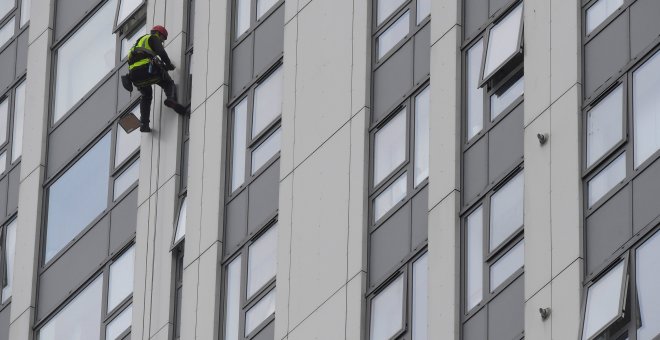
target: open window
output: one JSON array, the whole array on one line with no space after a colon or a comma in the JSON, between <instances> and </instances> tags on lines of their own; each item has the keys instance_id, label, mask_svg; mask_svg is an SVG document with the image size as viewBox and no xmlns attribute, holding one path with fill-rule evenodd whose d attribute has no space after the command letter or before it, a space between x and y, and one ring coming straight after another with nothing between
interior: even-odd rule
<instances>
[{"instance_id":1,"label":"open window","mask_svg":"<svg viewBox=\"0 0 660 340\"><path fill-rule=\"evenodd\" d=\"M523 44L523 5L521 3L489 28L486 37L486 49L483 55L483 60L481 74L481 87L490 81L500 79L497 74L506 74L506 71L516 66L521 60Z\"/></svg>"},{"instance_id":2,"label":"open window","mask_svg":"<svg viewBox=\"0 0 660 340\"><path fill-rule=\"evenodd\" d=\"M186 229L187 207L187 197L183 197L180 204L175 227L175 231L173 241L173 247L177 246L185 236Z\"/></svg>"},{"instance_id":3,"label":"open window","mask_svg":"<svg viewBox=\"0 0 660 340\"><path fill-rule=\"evenodd\" d=\"M586 299L582 332L582 340L588 340L595 339L601 334L607 331L620 320L624 318L627 294L628 274L628 262L627 257L615 265L601 277L593 282L587 289Z\"/></svg>"},{"instance_id":4,"label":"open window","mask_svg":"<svg viewBox=\"0 0 660 340\"><path fill-rule=\"evenodd\" d=\"M146 16L146 6L144 0L118 0L115 14L114 27L113 33L119 32L123 33L133 31L143 23Z\"/></svg>"}]
</instances>

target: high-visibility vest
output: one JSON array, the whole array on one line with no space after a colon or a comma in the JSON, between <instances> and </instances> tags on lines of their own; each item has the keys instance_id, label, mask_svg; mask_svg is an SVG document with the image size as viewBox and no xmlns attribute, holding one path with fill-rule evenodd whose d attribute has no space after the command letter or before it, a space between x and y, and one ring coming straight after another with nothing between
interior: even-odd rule
<instances>
[{"instance_id":1,"label":"high-visibility vest","mask_svg":"<svg viewBox=\"0 0 660 340\"><path fill-rule=\"evenodd\" d=\"M139 39L129 51L128 57L129 63L129 70L148 64L155 55L149 44L149 38L153 35L147 34L139 38ZM138 59L134 61L132 59Z\"/></svg>"}]
</instances>

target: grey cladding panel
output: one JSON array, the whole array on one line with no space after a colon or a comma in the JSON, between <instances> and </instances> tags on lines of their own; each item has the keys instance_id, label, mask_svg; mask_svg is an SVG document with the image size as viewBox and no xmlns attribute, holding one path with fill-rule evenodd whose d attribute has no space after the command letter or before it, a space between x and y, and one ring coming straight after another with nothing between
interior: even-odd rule
<instances>
[{"instance_id":1,"label":"grey cladding panel","mask_svg":"<svg viewBox=\"0 0 660 340\"><path fill-rule=\"evenodd\" d=\"M632 236L632 229L631 225L632 221L630 204L631 200L631 186L628 185L605 203L604 205L600 206L596 212L587 218L586 225L586 234L587 240L586 244L587 266L587 273L591 273L595 270Z\"/></svg>"},{"instance_id":2,"label":"grey cladding panel","mask_svg":"<svg viewBox=\"0 0 660 340\"><path fill-rule=\"evenodd\" d=\"M410 234L411 212L411 203L409 202L393 215L371 234L371 240L369 261L370 277L370 285L374 285L383 279L383 276L404 259L410 252L410 246L411 238Z\"/></svg>"},{"instance_id":3,"label":"grey cladding panel","mask_svg":"<svg viewBox=\"0 0 660 340\"><path fill-rule=\"evenodd\" d=\"M110 252L113 252L128 241L136 233L137 209L137 189L132 189L134 190L112 209L110 218L111 222L110 237Z\"/></svg>"},{"instance_id":4,"label":"grey cladding panel","mask_svg":"<svg viewBox=\"0 0 660 340\"><path fill-rule=\"evenodd\" d=\"M277 211L279 198L279 161L273 164L254 181L250 184L249 191L248 226L248 234L251 235L258 231Z\"/></svg>"},{"instance_id":5,"label":"grey cladding panel","mask_svg":"<svg viewBox=\"0 0 660 340\"><path fill-rule=\"evenodd\" d=\"M477 313L477 314L473 316L464 324L463 329L463 340L482 340L487 339L487 308L484 308Z\"/></svg>"},{"instance_id":6,"label":"grey cladding panel","mask_svg":"<svg viewBox=\"0 0 660 340\"><path fill-rule=\"evenodd\" d=\"M247 217L248 191L244 190L239 196L234 198L229 204L226 209L225 238L226 241L225 246L225 255L230 254L237 249L241 242L247 236Z\"/></svg>"},{"instance_id":7,"label":"grey cladding panel","mask_svg":"<svg viewBox=\"0 0 660 340\"><path fill-rule=\"evenodd\" d=\"M188 174L188 170L189 148L189 141L185 141L182 150L181 169L181 188L187 188L188 180L187 182Z\"/></svg>"},{"instance_id":8,"label":"grey cladding panel","mask_svg":"<svg viewBox=\"0 0 660 340\"><path fill-rule=\"evenodd\" d=\"M1 311L0 312L0 340L8 340L9 338L10 315L11 306L10 306L6 308L5 308Z\"/></svg>"},{"instance_id":9,"label":"grey cladding panel","mask_svg":"<svg viewBox=\"0 0 660 340\"><path fill-rule=\"evenodd\" d=\"M523 116L524 110L522 104L517 107L496 125L489 133L489 163L488 167L489 177L489 181L493 182L521 160L523 156L524 133L523 124Z\"/></svg>"},{"instance_id":10,"label":"grey cladding panel","mask_svg":"<svg viewBox=\"0 0 660 340\"><path fill-rule=\"evenodd\" d=\"M4 93L7 88L11 85L15 78L16 49L16 41L14 41L3 50L0 53L0 93Z\"/></svg>"},{"instance_id":11,"label":"grey cladding panel","mask_svg":"<svg viewBox=\"0 0 660 340\"><path fill-rule=\"evenodd\" d=\"M629 60L629 40L628 42L629 31L628 14L625 12L611 23L592 40L585 47L585 93L588 98L594 91L611 77L617 73Z\"/></svg>"},{"instance_id":12,"label":"grey cladding panel","mask_svg":"<svg viewBox=\"0 0 660 340\"><path fill-rule=\"evenodd\" d=\"M113 119L116 112L115 106L117 89L115 85L116 79L116 74L107 81L70 116L49 136L48 159L48 176L49 178L67 162L82 148L88 144L90 140L98 134L100 129L108 122Z\"/></svg>"},{"instance_id":13,"label":"grey cladding panel","mask_svg":"<svg viewBox=\"0 0 660 340\"><path fill-rule=\"evenodd\" d=\"M660 213L660 161L656 161L633 181L633 227L634 233L638 232L649 223L653 221Z\"/></svg>"},{"instance_id":14,"label":"grey cladding panel","mask_svg":"<svg viewBox=\"0 0 660 340\"><path fill-rule=\"evenodd\" d=\"M88 13L99 3L103 1L93 0L55 0L56 7L55 24L55 42L61 38L71 29Z\"/></svg>"},{"instance_id":15,"label":"grey cladding panel","mask_svg":"<svg viewBox=\"0 0 660 340\"><path fill-rule=\"evenodd\" d=\"M468 38L474 36L477 32L478 28L484 24L485 24L488 18L488 1L484 0L464 0L464 11L465 33L465 37Z\"/></svg>"},{"instance_id":16,"label":"grey cladding panel","mask_svg":"<svg viewBox=\"0 0 660 340\"><path fill-rule=\"evenodd\" d=\"M9 174L8 179L8 185L7 208L7 213L12 213L18 209L18 201L20 178L20 165L14 168Z\"/></svg>"},{"instance_id":17,"label":"grey cladding panel","mask_svg":"<svg viewBox=\"0 0 660 340\"><path fill-rule=\"evenodd\" d=\"M505 7L511 1L509 0L489 0L489 16L493 16L496 12Z\"/></svg>"},{"instance_id":18,"label":"grey cladding panel","mask_svg":"<svg viewBox=\"0 0 660 340\"><path fill-rule=\"evenodd\" d=\"M516 339L518 335L522 334L524 329L524 276L521 276L507 287L489 303L488 312L488 340L507 340Z\"/></svg>"},{"instance_id":19,"label":"grey cladding panel","mask_svg":"<svg viewBox=\"0 0 660 340\"><path fill-rule=\"evenodd\" d=\"M17 41L17 50L16 71L16 75L19 76L25 73L27 69L27 60L28 38L29 30L26 29L18 36Z\"/></svg>"},{"instance_id":20,"label":"grey cladding panel","mask_svg":"<svg viewBox=\"0 0 660 340\"><path fill-rule=\"evenodd\" d=\"M414 196L412 200L412 232L411 241L412 249L414 249L428 239L428 186Z\"/></svg>"},{"instance_id":21,"label":"grey cladding panel","mask_svg":"<svg viewBox=\"0 0 660 340\"><path fill-rule=\"evenodd\" d=\"M425 27L418 32L415 36L414 75L414 80L415 84L419 84L426 79L430 72L430 30L431 24L427 23Z\"/></svg>"},{"instance_id":22,"label":"grey cladding panel","mask_svg":"<svg viewBox=\"0 0 660 340\"><path fill-rule=\"evenodd\" d=\"M411 40L402 47L374 72L374 113L372 116L373 121L378 121L393 108L392 106L402 101L412 87L413 79L412 80L413 44Z\"/></svg>"},{"instance_id":23,"label":"grey cladding panel","mask_svg":"<svg viewBox=\"0 0 660 340\"><path fill-rule=\"evenodd\" d=\"M7 204L8 190L8 186L9 176L5 176L1 181L0 179L0 220L4 220L4 219L7 215Z\"/></svg>"},{"instance_id":24,"label":"grey cladding panel","mask_svg":"<svg viewBox=\"0 0 660 340\"><path fill-rule=\"evenodd\" d=\"M40 320L55 308L64 299L85 280L88 279L95 269L105 260L108 255L109 218L107 217L98 223L75 244L61 257L56 260L40 277L39 286L38 312L37 319Z\"/></svg>"},{"instance_id":25,"label":"grey cladding panel","mask_svg":"<svg viewBox=\"0 0 660 340\"><path fill-rule=\"evenodd\" d=\"M483 137L469 148L464 154L463 175L463 204L473 201L482 190L486 187L487 181L487 156L488 136Z\"/></svg>"},{"instance_id":26,"label":"grey cladding panel","mask_svg":"<svg viewBox=\"0 0 660 340\"><path fill-rule=\"evenodd\" d=\"M232 58L232 68L231 81L232 97L234 97L241 93L253 77L253 35L250 35L237 46L234 48Z\"/></svg>"},{"instance_id":27,"label":"grey cladding panel","mask_svg":"<svg viewBox=\"0 0 660 340\"><path fill-rule=\"evenodd\" d=\"M254 48L255 52L254 57L254 67L255 77L264 72L266 67L267 67L271 64L273 60L281 55L283 51L284 36L284 6L280 6L278 10L271 15L255 32L255 41Z\"/></svg>"},{"instance_id":28,"label":"grey cladding panel","mask_svg":"<svg viewBox=\"0 0 660 340\"><path fill-rule=\"evenodd\" d=\"M645 48L657 38L660 34L660 10L660 1L656 0L639 0L630 7L630 34L631 56L635 57Z\"/></svg>"},{"instance_id":29,"label":"grey cladding panel","mask_svg":"<svg viewBox=\"0 0 660 340\"><path fill-rule=\"evenodd\" d=\"M274 333L274 322L272 321L257 334L250 340L272 340L275 338Z\"/></svg>"}]
</instances>

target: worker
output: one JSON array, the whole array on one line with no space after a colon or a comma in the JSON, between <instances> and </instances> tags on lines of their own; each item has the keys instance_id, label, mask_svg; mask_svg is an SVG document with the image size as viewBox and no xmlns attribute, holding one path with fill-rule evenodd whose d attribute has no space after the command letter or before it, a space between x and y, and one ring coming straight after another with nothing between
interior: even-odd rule
<instances>
[{"instance_id":1,"label":"worker","mask_svg":"<svg viewBox=\"0 0 660 340\"><path fill-rule=\"evenodd\" d=\"M164 26L156 25L151 29L150 33L140 37L129 51L128 57L129 71L128 75L122 76L122 84L128 91L132 91L132 85L136 86L141 94L140 107L140 132L151 132L150 124L150 107L153 96L152 85L155 84L159 86L164 90L166 97L164 104L182 115L188 114L187 108L177 102L177 92L176 85L167 72L175 69L163 46L163 42L167 39L168 33Z\"/></svg>"}]
</instances>

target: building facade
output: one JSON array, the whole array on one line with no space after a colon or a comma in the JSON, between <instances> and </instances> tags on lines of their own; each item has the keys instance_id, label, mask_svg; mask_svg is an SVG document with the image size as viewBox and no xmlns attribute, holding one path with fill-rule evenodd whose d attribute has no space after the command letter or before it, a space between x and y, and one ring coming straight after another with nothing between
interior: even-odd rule
<instances>
[{"instance_id":1,"label":"building facade","mask_svg":"<svg viewBox=\"0 0 660 340\"><path fill-rule=\"evenodd\" d=\"M0 340L120 339L285 340L385 340L654 339L660 335L660 125L660 1L647 0L0 0ZM120 116L138 112L139 93L124 91L119 77L127 72L127 53L134 41L158 23L168 28L167 52L177 68L170 73L178 85L179 98L191 108L191 116L179 116L164 105L161 90L153 95L151 133L127 132L119 126Z\"/></svg>"}]
</instances>

